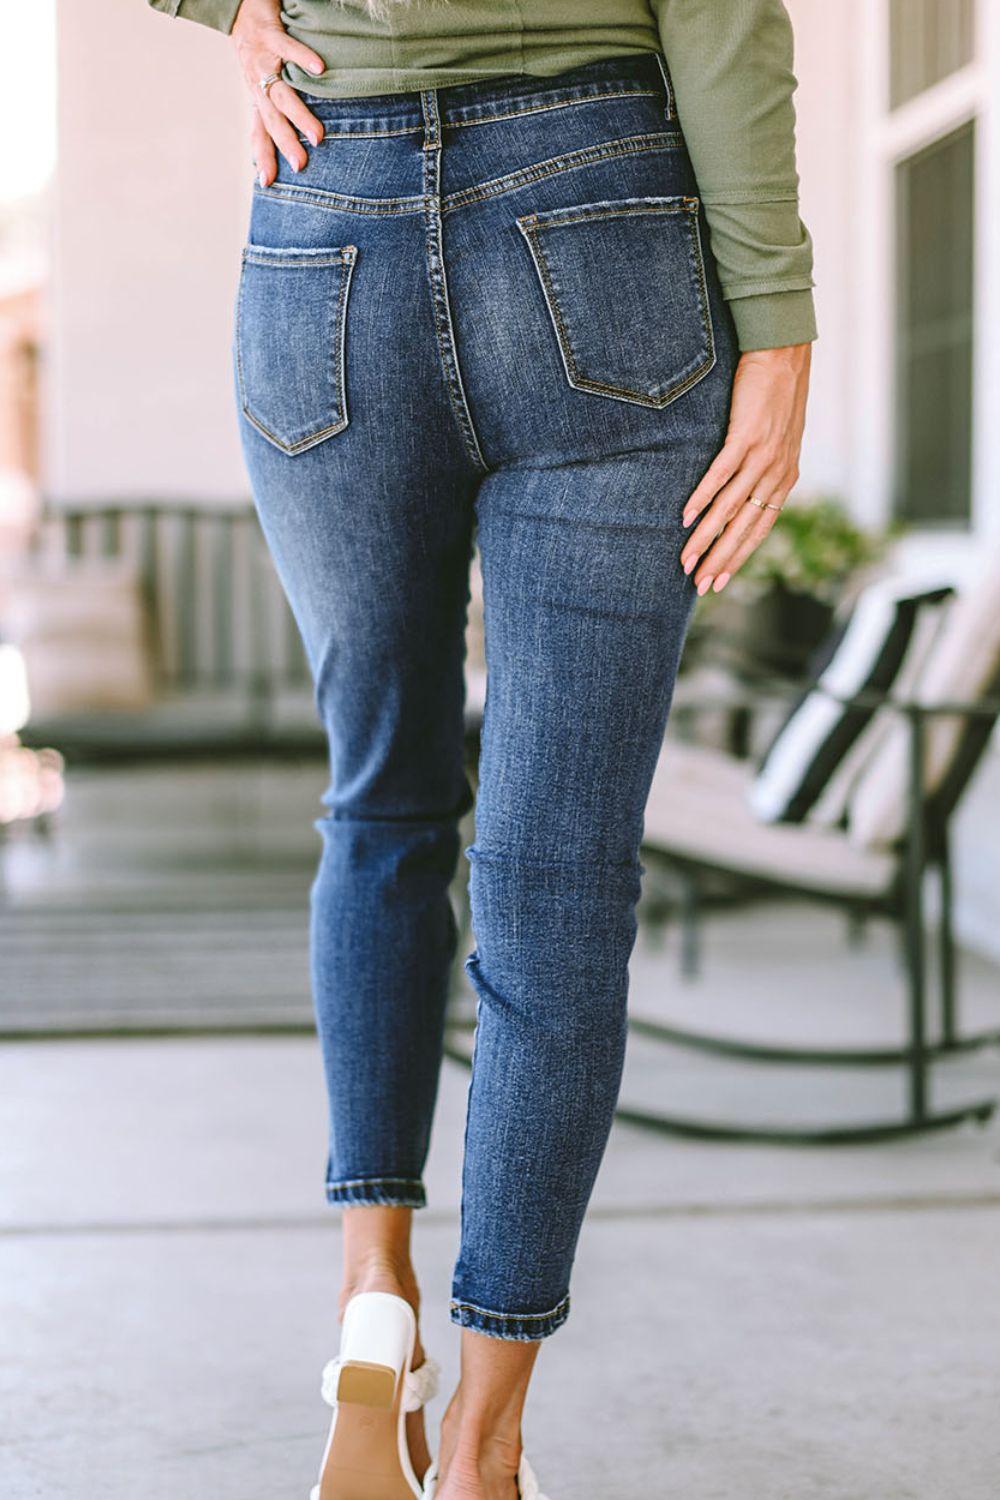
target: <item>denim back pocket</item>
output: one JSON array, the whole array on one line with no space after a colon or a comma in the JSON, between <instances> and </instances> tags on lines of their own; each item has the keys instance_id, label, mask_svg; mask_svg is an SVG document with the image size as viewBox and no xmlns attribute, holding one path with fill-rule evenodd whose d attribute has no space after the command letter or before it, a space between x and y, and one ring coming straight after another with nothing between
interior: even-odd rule
<instances>
[{"instance_id":1,"label":"denim back pocket","mask_svg":"<svg viewBox=\"0 0 1000 1500\"><path fill-rule=\"evenodd\" d=\"M236 345L239 397L243 414L261 434L286 453L294 456L343 430L349 424L345 380L345 347L348 297L357 251L354 246L329 249L270 248L251 244L244 247L237 302Z\"/></svg>"},{"instance_id":2,"label":"denim back pocket","mask_svg":"<svg viewBox=\"0 0 1000 1500\"><path fill-rule=\"evenodd\" d=\"M680 196L606 201L525 215L516 221L531 251L570 385L577 389L657 409L665 407L707 374L715 364L715 347L698 221L699 199Z\"/></svg>"}]
</instances>

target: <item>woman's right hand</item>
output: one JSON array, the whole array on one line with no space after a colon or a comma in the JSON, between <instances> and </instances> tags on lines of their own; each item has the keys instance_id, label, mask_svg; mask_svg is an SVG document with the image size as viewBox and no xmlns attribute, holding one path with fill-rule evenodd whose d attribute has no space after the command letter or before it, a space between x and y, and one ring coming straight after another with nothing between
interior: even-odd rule
<instances>
[{"instance_id":1,"label":"woman's right hand","mask_svg":"<svg viewBox=\"0 0 1000 1500\"><path fill-rule=\"evenodd\" d=\"M231 34L254 109L252 136L253 154L261 186L269 186L277 176L277 154L279 150L294 171L302 170L308 158L299 136L299 131L317 147L324 136L322 123L307 107L296 90L282 80L275 82L265 93L260 87L260 79L280 70L283 62L290 60L312 74L325 72L325 61L310 48L290 37L282 25L280 0L242 0Z\"/></svg>"}]
</instances>

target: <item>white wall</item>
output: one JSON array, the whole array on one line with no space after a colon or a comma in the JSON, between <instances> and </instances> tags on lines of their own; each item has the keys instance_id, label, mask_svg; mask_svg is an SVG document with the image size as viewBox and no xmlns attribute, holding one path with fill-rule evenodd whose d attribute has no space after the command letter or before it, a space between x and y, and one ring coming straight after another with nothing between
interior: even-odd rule
<instances>
[{"instance_id":1,"label":"white wall","mask_svg":"<svg viewBox=\"0 0 1000 1500\"><path fill-rule=\"evenodd\" d=\"M50 360L47 375L44 483L49 495L64 500L152 497L230 499L246 494L231 392L229 332L241 243L245 235L253 171L246 127L246 105L228 40L206 28L166 17L135 0L59 0L59 163L56 182Z\"/></svg>"},{"instance_id":2,"label":"white wall","mask_svg":"<svg viewBox=\"0 0 1000 1500\"><path fill-rule=\"evenodd\" d=\"M802 216L814 240L817 317L820 337L813 351L813 372L800 485L802 493L829 493L850 500L850 409L845 397L851 371L854 228L851 209L857 150L858 85L857 50L852 0L818 6L815 0L785 0L796 32L795 70L800 85L796 96L798 163L801 185Z\"/></svg>"}]
</instances>

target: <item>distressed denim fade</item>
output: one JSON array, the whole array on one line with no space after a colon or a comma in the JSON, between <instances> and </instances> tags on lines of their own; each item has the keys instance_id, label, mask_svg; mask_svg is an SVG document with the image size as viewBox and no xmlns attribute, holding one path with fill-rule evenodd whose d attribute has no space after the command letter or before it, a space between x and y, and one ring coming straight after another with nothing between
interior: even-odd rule
<instances>
[{"instance_id":1,"label":"distressed denim fade","mask_svg":"<svg viewBox=\"0 0 1000 1500\"><path fill-rule=\"evenodd\" d=\"M234 373L245 456L264 531L305 643L330 752L320 864L311 893L312 981L330 1104L327 1194L332 1203L421 1205L457 929L448 894L459 854L459 821L473 801L463 762L463 662L470 556L477 538L483 573L488 681L469 881L476 948L467 961L478 1017L466 1128L460 1246L452 1290L453 1321L499 1338L543 1339L567 1318L572 1261L618 1098L625 1042L628 962L635 938L643 814L696 590L680 567L683 505L724 440L737 351L663 57L647 55L593 63L546 80L525 77L363 99L305 98L327 131L300 174L282 162L275 184L255 191L235 313Z\"/></svg>"}]
</instances>

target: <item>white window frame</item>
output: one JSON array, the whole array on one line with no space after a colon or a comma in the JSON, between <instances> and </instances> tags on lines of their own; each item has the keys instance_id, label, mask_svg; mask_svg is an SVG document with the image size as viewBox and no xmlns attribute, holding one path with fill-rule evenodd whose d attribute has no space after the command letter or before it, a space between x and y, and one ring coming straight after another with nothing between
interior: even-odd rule
<instances>
[{"instance_id":1,"label":"white window frame","mask_svg":"<svg viewBox=\"0 0 1000 1500\"><path fill-rule=\"evenodd\" d=\"M889 2L860 0L854 14L861 53L858 157L859 183L854 231L855 263L860 269L857 288L856 375L852 416L853 442L851 486L860 520L878 527L892 515L895 412L895 169L899 162L971 121L976 123L974 262L974 346L970 525L967 531L915 526L911 535L919 550L933 547L940 562L943 548L958 561L968 559L986 541L1000 541L1000 215L988 209L1000 201L1000 7L995 0L977 0L975 61L890 112Z\"/></svg>"}]
</instances>

